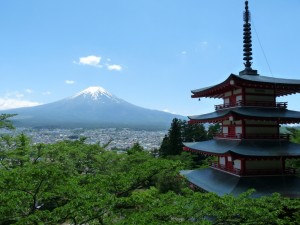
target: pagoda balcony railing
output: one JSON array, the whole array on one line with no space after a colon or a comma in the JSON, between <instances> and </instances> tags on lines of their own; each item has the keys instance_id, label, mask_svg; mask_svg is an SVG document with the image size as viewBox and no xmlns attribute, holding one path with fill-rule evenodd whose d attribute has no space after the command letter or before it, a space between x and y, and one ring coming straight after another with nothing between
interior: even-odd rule
<instances>
[{"instance_id":1,"label":"pagoda balcony railing","mask_svg":"<svg viewBox=\"0 0 300 225\"><path fill-rule=\"evenodd\" d=\"M228 103L217 105L215 105L215 110L220 110L233 107L249 106L252 107L269 107L282 108L286 109L288 104L287 102L277 102L259 101L249 101L241 100L234 103Z\"/></svg>"},{"instance_id":2,"label":"pagoda balcony railing","mask_svg":"<svg viewBox=\"0 0 300 225\"><path fill-rule=\"evenodd\" d=\"M243 137L243 135L241 134L232 134L224 133L221 133L217 134L213 137L216 139L242 139Z\"/></svg>"},{"instance_id":3,"label":"pagoda balcony railing","mask_svg":"<svg viewBox=\"0 0 300 225\"><path fill-rule=\"evenodd\" d=\"M227 167L224 165L220 164L217 162L212 162L210 166L213 168L225 171L226 172L231 173L237 175L247 175L251 176L256 175L279 175L283 174L288 175L292 175L297 174L297 170L294 168L276 169L246 169L246 171L232 167L232 168Z\"/></svg>"},{"instance_id":4,"label":"pagoda balcony railing","mask_svg":"<svg viewBox=\"0 0 300 225\"><path fill-rule=\"evenodd\" d=\"M229 168L224 165L220 164L217 162L212 162L210 166L213 168L219 169L233 174L240 175L242 174L242 171L239 169L232 167L233 168Z\"/></svg>"},{"instance_id":5,"label":"pagoda balcony railing","mask_svg":"<svg viewBox=\"0 0 300 225\"><path fill-rule=\"evenodd\" d=\"M285 140L289 141L290 139L290 134L278 134L280 135L274 134L245 134L247 135L239 134L235 134L219 133L221 134L217 134L213 137L216 139L264 139L279 140Z\"/></svg>"},{"instance_id":6,"label":"pagoda balcony railing","mask_svg":"<svg viewBox=\"0 0 300 225\"><path fill-rule=\"evenodd\" d=\"M283 174L292 175L296 174L296 169L292 168L287 168L283 169L247 169L245 174L248 175L278 175Z\"/></svg>"}]
</instances>

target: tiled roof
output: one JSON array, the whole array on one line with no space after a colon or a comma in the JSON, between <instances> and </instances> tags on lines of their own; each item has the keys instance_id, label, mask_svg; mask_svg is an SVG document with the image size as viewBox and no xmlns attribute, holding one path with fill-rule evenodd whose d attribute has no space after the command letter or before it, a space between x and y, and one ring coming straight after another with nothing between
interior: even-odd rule
<instances>
[{"instance_id":1,"label":"tiled roof","mask_svg":"<svg viewBox=\"0 0 300 225\"><path fill-rule=\"evenodd\" d=\"M270 195L275 192L287 197L300 198L300 178L295 176L263 176L243 177L239 177L232 175L210 168L194 170L185 170L180 172L181 175L185 177L188 181L204 190L208 192L213 192L221 196L228 194L232 194L236 196L250 189L254 189L257 191L250 197L259 197L267 195Z\"/></svg>"},{"instance_id":2,"label":"tiled roof","mask_svg":"<svg viewBox=\"0 0 300 225\"><path fill-rule=\"evenodd\" d=\"M296 144L285 140L244 140L246 139L239 140L213 139L213 140L198 142L189 142L183 143L185 147L195 151L204 152L210 154L216 155L233 154L244 156L255 157L281 157L279 156L286 157L300 157L300 144Z\"/></svg>"},{"instance_id":3,"label":"tiled roof","mask_svg":"<svg viewBox=\"0 0 300 225\"><path fill-rule=\"evenodd\" d=\"M289 110L282 108L273 108L251 107L234 107L236 108L232 108L221 110L216 111L211 113L193 116L189 116L188 118L195 121L196 122L206 122L210 120L212 121L230 116L241 116L247 118L257 118L268 119L270 120L274 118L285 121L287 120L291 120L293 122L300 120L300 112L296 111Z\"/></svg>"},{"instance_id":4,"label":"tiled roof","mask_svg":"<svg viewBox=\"0 0 300 225\"><path fill-rule=\"evenodd\" d=\"M219 94L230 89L235 88L235 85L240 86L249 86L249 87L263 84L269 88L276 89L276 95L281 96L289 94L298 93L300 92L300 80L296 79L292 79L278 78L265 76L255 75L257 76L251 75L238 75L232 74L225 80L218 84L198 89L192 90L193 97L211 97L218 98L223 97ZM232 80L236 81L233 85L229 82Z\"/></svg>"}]
</instances>

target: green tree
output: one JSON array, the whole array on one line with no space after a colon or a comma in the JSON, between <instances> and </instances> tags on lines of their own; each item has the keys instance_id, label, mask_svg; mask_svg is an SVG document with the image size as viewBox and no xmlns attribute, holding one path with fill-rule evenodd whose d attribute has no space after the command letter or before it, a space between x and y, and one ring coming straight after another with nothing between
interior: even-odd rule
<instances>
[{"instance_id":1,"label":"green tree","mask_svg":"<svg viewBox=\"0 0 300 225\"><path fill-rule=\"evenodd\" d=\"M165 135L159 150L159 156L163 157L167 157L168 159L180 161L187 166L185 167L190 169L195 168L204 163L202 163L205 158L206 157L198 154L188 153L183 152L183 143L181 142L185 142L202 141L207 140L207 132L203 124L190 124L184 120L173 119L171 126L167 135Z\"/></svg>"},{"instance_id":2,"label":"green tree","mask_svg":"<svg viewBox=\"0 0 300 225\"><path fill-rule=\"evenodd\" d=\"M174 118L172 121L171 126L168 132L168 133L167 137L166 135L161 145L160 151L159 152L160 156L177 155L181 154L183 145L182 142L182 122L180 119Z\"/></svg>"},{"instance_id":3,"label":"green tree","mask_svg":"<svg viewBox=\"0 0 300 225\"><path fill-rule=\"evenodd\" d=\"M161 156L167 156L169 151L169 136L167 135L165 135L163 139L160 147L158 151L160 157Z\"/></svg>"},{"instance_id":4,"label":"green tree","mask_svg":"<svg viewBox=\"0 0 300 225\"><path fill-rule=\"evenodd\" d=\"M195 192L185 187L185 180L177 175L186 166L180 159L181 155L174 155L172 159L157 157L146 151L134 151L130 154L119 154L113 151L107 151L98 144L89 145L81 141L64 141L53 144L42 144L34 145L23 135L10 139L10 145L3 150L4 162L0 166L0 224L92 224L108 224L112 225L129 224L173 224L298 224L300 217L300 200L284 198L278 195L269 196L255 199L251 197L251 191L236 197L229 195L220 197L215 194Z\"/></svg>"},{"instance_id":5,"label":"green tree","mask_svg":"<svg viewBox=\"0 0 300 225\"><path fill-rule=\"evenodd\" d=\"M207 140L207 133L203 124L195 123L196 124L191 124L186 121L182 121L182 138L184 142L188 142L203 141Z\"/></svg>"},{"instance_id":6,"label":"green tree","mask_svg":"<svg viewBox=\"0 0 300 225\"><path fill-rule=\"evenodd\" d=\"M207 139L213 139L213 138L216 134L220 133L221 129L220 124L218 123L211 125L208 127L207 135Z\"/></svg>"},{"instance_id":7,"label":"green tree","mask_svg":"<svg viewBox=\"0 0 300 225\"><path fill-rule=\"evenodd\" d=\"M171 155L176 155L181 154L183 145L182 144L182 122L180 119L174 118L171 124L171 127L169 131L169 145L168 154Z\"/></svg>"},{"instance_id":8,"label":"green tree","mask_svg":"<svg viewBox=\"0 0 300 225\"><path fill-rule=\"evenodd\" d=\"M141 152L145 150L144 149L137 141L136 144L135 142L131 148L127 150L127 154L133 154L137 152Z\"/></svg>"},{"instance_id":9,"label":"green tree","mask_svg":"<svg viewBox=\"0 0 300 225\"><path fill-rule=\"evenodd\" d=\"M66 222L73 224L110 224L123 218L122 214L128 210L123 201L137 191L142 191L159 182L156 178L172 170L175 175L183 168L181 162L155 158L148 152L140 150L141 145L135 145L139 150L128 154L118 154L111 151L107 151L98 145L88 145L81 141L65 141L52 144L32 145L22 134L19 139L13 139L11 146L15 146L4 152L5 166L0 166L0 224L36 224L40 223L59 224Z\"/></svg>"},{"instance_id":10,"label":"green tree","mask_svg":"<svg viewBox=\"0 0 300 225\"><path fill-rule=\"evenodd\" d=\"M290 127L286 127L286 129L288 133L290 136L290 141L294 143L300 144L300 132L299 128ZM295 168L300 171L300 159L288 159L286 163L287 166L290 167Z\"/></svg>"},{"instance_id":11,"label":"green tree","mask_svg":"<svg viewBox=\"0 0 300 225\"><path fill-rule=\"evenodd\" d=\"M16 115L17 114L1 114L0 117L0 129L2 128L13 129L14 127L12 123L9 119L10 118Z\"/></svg>"}]
</instances>

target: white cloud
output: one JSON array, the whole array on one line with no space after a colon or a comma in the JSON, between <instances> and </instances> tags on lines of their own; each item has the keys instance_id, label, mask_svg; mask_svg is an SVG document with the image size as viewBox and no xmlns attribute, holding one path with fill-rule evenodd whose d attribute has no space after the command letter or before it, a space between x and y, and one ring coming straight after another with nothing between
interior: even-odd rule
<instances>
[{"instance_id":1,"label":"white cloud","mask_svg":"<svg viewBox=\"0 0 300 225\"><path fill-rule=\"evenodd\" d=\"M45 95L49 95L53 94L49 91L46 91L41 94Z\"/></svg>"},{"instance_id":2,"label":"white cloud","mask_svg":"<svg viewBox=\"0 0 300 225\"><path fill-rule=\"evenodd\" d=\"M39 105L41 104L37 102L27 101L29 100L24 100L9 98L0 98L0 110L13 109L13 108L28 107Z\"/></svg>"},{"instance_id":3,"label":"white cloud","mask_svg":"<svg viewBox=\"0 0 300 225\"><path fill-rule=\"evenodd\" d=\"M78 63L77 61L73 61L74 64L85 65L97 67L102 68L104 67L105 68L108 70L113 71L120 71L123 69L121 65L115 64L111 64L111 61L113 61L109 58L105 58L104 61L106 62L100 63L102 62L102 58L101 56L89 55L91 56L81 57L80 56Z\"/></svg>"},{"instance_id":4,"label":"white cloud","mask_svg":"<svg viewBox=\"0 0 300 225\"><path fill-rule=\"evenodd\" d=\"M25 92L29 94L33 93L33 90L31 89L25 89Z\"/></svg>"},{"instance_id":5,"label":"white cloud","mask_svg":"<svg viewBox=\"0 0 300 225\"><path fill-rule=\"evenodd\" d=\"M182 51L181 53L182 55L186 55L188 53L186 51Z\"/></svg>"},{"instance_id":6,"label":"white cloud","mask_svg":"<svg viewBox=\"0 0 300 225\"><path fill-rule=\"evenodd\" d=\"M101 57L99 56L89 55L91 56L83 57L79 58L79 63L77 64L86 65L99 67L103 67L100 65ZM72 62L75 63L77 62Z\"/></svg>"},{"instance_id":7,"label":"white cloud","mask_svg":"<svg viewBox=\"0 0 300 225\"><path fill-rule=\"evenodd\" d=\"M5 98L20 98L24 97L24 94L18 91L13 91L15 92L8 92L5 94Z\"/></svg>"},{"instance_id":8,"label":"white cloud","mask_svg":"<svg viewBox=\"0 0 300 225\"><path fill-rule=\"evenodd\" d=\"M65 80L65 83L68 84L74 84L76 82L73 80Z\"/></svg>"},{"instance_id":9,"label":"white cloud","mask_svg":"<svg viewBox=\"0 0 300 225\"><path fill-rule=\"evenodd\" d=\"M121 71L122 70L122 66L121 65L113 64L111 65L107 65L107 69L110 70Z\"/></svg>"},{"instance_id":10,"label":"white cloud","mask_svg":"<svg viewBox=\"0 0 300 225\"><path fill-rule=\"evenodd\" d=\"M176 114L176 112L171 112L170 110L166 109L162 110L162 111L173 114Z\"/></svg>"}]
</instances>

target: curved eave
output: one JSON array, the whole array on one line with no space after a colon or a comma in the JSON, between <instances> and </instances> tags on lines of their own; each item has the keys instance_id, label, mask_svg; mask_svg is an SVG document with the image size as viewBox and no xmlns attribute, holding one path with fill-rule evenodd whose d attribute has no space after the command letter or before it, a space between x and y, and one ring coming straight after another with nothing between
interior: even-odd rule
<instances>
[{"instance_id":1,"label":"curved eave","mask_svg":"<svg viewBox=\"0 0 300 225\"><path fill-rule=\"evenodd\" d=\"M243 75L239 76L232 73L226 80L218 84L212 86L206 87L200 89L192 90L192 98L208 97L215 98L222 98L225 91L229 91L237 87L247 87L272 89L276 89L276 95L277 97L291 94L300 93L300 80L292 79L275 78L271 77L263 76ZM231 79L235 83L230 84Z\"/></svg>"},{"instance_id":2,"label":"curved eave","mask_svg":"<svg viewBox=\"0 0 300 225\"><path fill-rule=\"evenodd\" d=\"M221 98L223 97L223 93L232 89L232 84L231 86L230 81L232 78L233 74L231 74L226 80L216 85L214 85L206 87L200 89L192 90L192 98L208 97L215 98Z\"/></svg>"},{"instance_id":3,"label":"curved eave","mask_svg":"<svg viewBox=\"0 0 300 225\"><path fill-rule=\"evenodd\" d=\"M269 108L249 107L238 107L229 109L221 110L206 114L193 116L189 116L189 123L207 123L205 122L213 123L222 121L227 119L231 116L236 120L244 119L263 120L274 121L278 121L281 123L300 123L300 112L296 111L289 110L277 108Z\"/></svg>"},{"instance_id":4,"label":"curved eave","mask_svg":"<svg viewBox=\"0 0 300 225\"><path fill-rule=\"evenodd\" d=\"M257 140L208 140L210 141L196 142L190 142L184 143L184 150L206 155L214 155L218 156L231 155L235 155L237 159L239 156L246 157L252 157L256 158L258 157L275 158L279 157L292 158L300 158L300 145L286 141L274 140L275 141Z\"/></svg>"},{"instance_id":5,"label":"curved eave","mask_svg":"<svg viewBox=\"0 0 300 225\"><path fill-rule=\"evenodd\" d=\"M243 75L239 76L235 75L233 75L236 85L244 87L262 88L271 89L275 89L276 91L276 95L277 97L287 95L298 93L300 93L300 80L292 79L276 78L264 76Z\"/></svg>"},{"instance_id":6,"label":"curved eave","mask_svg":"<svg viewBox=\"0 0 300 225\"><path fill-rule=\"evenodd\" d=\"M190 125L191 124L196 123L204 123L208 122L209 123L213 123L221 121L228 119L231 115L231 111L229 110L223 110L221 111L216 111L211 113L200 115L192 116L188 116Z\"/></svg>"}]
</instances>

